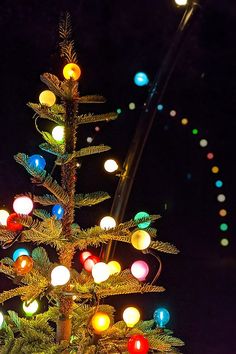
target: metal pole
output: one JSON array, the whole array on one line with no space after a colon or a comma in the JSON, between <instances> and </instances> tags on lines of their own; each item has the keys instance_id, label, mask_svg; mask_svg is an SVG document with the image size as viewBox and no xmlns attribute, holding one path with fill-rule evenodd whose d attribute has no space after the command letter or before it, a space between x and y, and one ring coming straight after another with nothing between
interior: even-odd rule
<instances>
[{"instance_id":1,"label":"metal pole","mask_svg":"<svg viewBox=\"0 0 236 354\"><path fill-rule=\"evenodd\" d=\"M190 25L193 21L194 16L197 12L199 6L197 2L192 2L187 8L182 18L170 47L163 61L161 68L155 78L150 88L147 99L142 110L136 130L132 141L123 165L123 173L121 174L114 198L110 213L119 224L121 222L124 216L130 193L143 150L157 112L156 107L161 101L172 73L176 64L184 38ZM106 246L104 258L106 262L109 260L110 254L114 254L116 243L111 241Z\"/></svg>"}]
</instances>

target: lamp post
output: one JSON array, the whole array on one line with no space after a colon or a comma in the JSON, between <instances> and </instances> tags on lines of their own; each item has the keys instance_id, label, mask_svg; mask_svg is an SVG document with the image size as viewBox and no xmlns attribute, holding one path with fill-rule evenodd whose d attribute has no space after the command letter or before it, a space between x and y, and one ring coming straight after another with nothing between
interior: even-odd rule
<instances>
[{"instance_id":1,"label":"lamp post","mask_svg":"<svg viewBox=\"0 0 236 354\"><path fill-rule=\"evenodd\" d=\"M150 88L146 102L144 104L139 120L135 133L123 165L123 169L124 173L121 174L113 201L110 215L113 216L117 223L121 222L124 216L129 197L136 173L146 141L149 135L154 119L157 114L157 106L161 101L167 87L169 80L177 62L180 51L189 28L198 12L199 6L198 2L192 1L187 7L183 15L169 49L163 60L161 67ZM109 260L110 256L114 254L116 243L111 241L106 246L104 257L106 262Z\"/></svg>"}]
</instances>

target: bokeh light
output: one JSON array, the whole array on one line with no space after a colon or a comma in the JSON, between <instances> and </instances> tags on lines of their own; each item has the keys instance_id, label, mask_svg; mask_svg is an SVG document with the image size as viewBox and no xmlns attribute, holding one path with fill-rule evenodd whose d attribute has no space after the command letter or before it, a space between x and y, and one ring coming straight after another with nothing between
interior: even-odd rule
<instances>
[{"instance_id":1,"label":"bokeh light","mask_svg":"<svg viewBox=\"0 0 236 354\"><path fill-rule=\"evenodd\" d=\"M134 77L134 81L135 85L140 86L144 86L148 84L149 82L149 80L147 74L143 72L140 72L136 73Z\"/></svg>"},{"instance_id":2,"label":"bokeh light","mask_svg":"<svg viewBox=\"0 0 236 354\"><path fill-rule=\"evenodd\" d=\"M208 141L205 139L201 139L199 143L201 147L206 147L208 145Z\"/></svg>"},{"instance_id":3,"label":"bokeh light","mask_svg":"<svg viewBox=\"0 0 236 354\"><path fill-rule=\"evenodd\" d=\"M217 174L219 171L219 167L217 166L213 166L211 169L212 173Z\"/></svg>"},{"instance_id":4,"label":"bokeh light","mask_svg":"<svg viewBox=\"0 0 236 354\"><path fill-rule=\"evenodd\" d=\"M207 158L208 160L212 160L214 158L214 154L212 152L208 152L210 153L207 153Z\"/></svg>"},{"instance_id":5,"label":"bokeh light","mask_svg":"<svg viewBox=\"0 0 236 354\"><path fill-rule=\"evenodd\" d=\"M173 117L177 116L176 115L176 111L175 110L171 110L170 112L170 116Z\"/></svg>"},{"instance_id":6,"label":"bokeh light","mask_svg":"<svg viewBox=\"0 0 236 354\"><path fill-rule=\"evenodd\" d=\"M193 130L192 128L192 133L193 135L197 135L199 131L197 130L199 129L194 128Z\"/></svg>"},{"instance_id":7,"label":"bokeh light","mask_svg":"<svg viewBox=\"0 0 236 354\"><path fill-rule=\"evenodd\" d=\"M164 107L162 104L158 104L157 106L157 110L160 111L162 111Z\"/></svg>"},{"instance_id":8,"label":"bokeh light","mask_svg":"<svg viewBox=\"0 0 236 354\"><path fill-rule=\"evenodd\" d=\"M221 225L220 223L220 230L223 231L227 231L228 229L228 225L226 223L222 223Z\"/></svg>"},{"instance_id":9,"label":"bokeh light","mask_svg":"<svg viewBox=\"0 0 236 354\"><path fill-rule=\"evenodd\" d=\"M227 211L225 209L221 209L219 212L219 214L222 218L223 217L227 215Z\"/></svg>"},{"instance_id":10,"label":"bokeh light","mask_svg":"<svg viewBox=\"0 0 236 354\"><path fill-rule=\"evenodd\" d=\"M217 180L215 183L215 184L217 188L221 188L223 186L223 182L221 180Z\"/></svg>"},{"instance_id":11,"label":"bokeh light","mask_svg":"<svg viewBox=\"0 0 236 354\"><path fill-rule=\"evenodd\" d=\"M136 107L135 103L134 102L130 102L132 103L129 103L129 108L130 110L134 110Z\"/></svg>"},{"instance_id":12,"label":"bokeh light","mask_svg":"<svg viewBox=\"0 0 236 354\"><path fill-rule=\"evenodd\" d=\"M87 143L92 143L93 139L92 137L87 137Z\"/></svg>"},{"instance_id":13,"label":"bokeh light","mask_svg":"<svg viewBox=\"0 0 236 354\"><path fill-rule=\"evenodd\" d=\"M226 238L222 238L220 242L223 247L225 247L229 245L229 240Z\"/></svg>"},{"instance_id":14,"label":"bokeh light","mask_svg":"<svg viewBox=\"0 0 236 354\"><path fill-rule=\"evenodd\" d=\"M226 198L224 194L220 194L217 196L217 200L220 202L224 202L226 199Z\"/></svg>"},{"instance_id":15,"label":"bokeh light","mask_svg":"<svg viewBox=\"0 0 236 354\"><path fill-rule=\"evenodd\" d=\"M115 111L117 111L117 114L121 114L122 112L123 111L119 108Z\"/></svg>"},{"instance_id":16,"label":"bokeh light","mask_svg":"<svg viewBox=\"0 0 236 354\"><path fill-rule=\"evenodd\" d=\"M188 119L186 118L182 118L181 121L182 126L183 125L187 125L188 123Z\"/></svg>"}]
</instances>

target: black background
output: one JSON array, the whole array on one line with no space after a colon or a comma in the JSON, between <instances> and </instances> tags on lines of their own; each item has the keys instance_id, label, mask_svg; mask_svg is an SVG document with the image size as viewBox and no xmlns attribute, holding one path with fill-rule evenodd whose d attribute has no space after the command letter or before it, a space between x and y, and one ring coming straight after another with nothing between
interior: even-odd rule
<instances>
[{"instance_id":1,"label":"black background","mask_svg":"<svg viewBox=\"0 0 236 354\"><path fill-rule=\"evenodd\" d=\"M164 110L157 115L140 163L126 213L127 220L140 210L162 214L162 219L156 223L159 240L173 242L182 251L178 256L161 255L164 268L158 284L165 286L167 291L161 294L138 296L115 300L119 319L122 305L130 303L139 305L144 318L150 318L156 306L166 306L171 312L170 328L186 342L185 353L196 354L231 354L236 353L236 344L233 336L235 325L235 217L234 205L235 195L235 166L234 162L235 140L235 77L235 28L236 4L232 1L210 0L202 3L202 8L187 37L176 67L163 100ZM0 207L6 206L10 211L14 194L31 190L28 175L14 162L13 155L19 151L29 154L41 153L38 146L42 139L35 131L32 113L26 105L28 101L37 102L39 93L46 87L40 82L39 75L44 72L52 72L62 79L62 66L58 49L58 25L60 14L67 10L72 14L73 32L82 73L80 84L81 94L102 93L108 100L104 106L91 107L90 111L104 112L121 108L122 113L116 122L100 124L100 132L95 135L94 126L86 127L79 134L79 146L87 146L86 136L94 136L94 143L111 145L113 150L104 155L85 158L78 173L78 192L106 190L113 196L118 181L116 177L106 174L101 167L105 157L115 156L122 163L126 155L139 115L148 93L148 87L139 88L133 84L133 76L138 71L146 71L151 82L161 66L164 56L170 45L184 10L176 7L172 0L126 1L101 0L81 1L6 1L2 0L0 6L1 45L0 66L1 91L0 100ZM82 210L77 214L78 222L84 227L98 224L100 217L109 212L111 200L91 209ZM226 236L230 239L230 245L224 249L220 244L220 240L224 235L219 230L220 219L217 212L222 205L229 211L226 220L230 226ZM122 261L123 266L130 266L126 258L138 257L131 249L122 245L117 248L116 258ZM213 185L217 177L211 173L211 168L215 163L220 167L220 178L225 182L221 192ZM226 202L221 205L216 198L219 192L226 194ZM19 306L19 301L13 300L5 304L4 309ZM1 289L9 288L12 284L1 276ZM206 138L209 143L208 148L200 148L199 138ZM206 154L210 150L216 155L213 162L206 160ZM46 153L42 153L47 160L48 169L52 168L53 160ZM181 126L180 119L187 116L190 123L187 127ZM135 102L137 108L132 112L128 108L129 102ZM199 136L193 136L190 129L199 128ZM177 116L171 119L169 112L173 109L177 111ZM2 256L11 255L14 249L1 252ZM148 258L149 263L155 272L153 260ZM43 129L51 129L51 125L43 124Z\"/></svg>"}]
</instances>

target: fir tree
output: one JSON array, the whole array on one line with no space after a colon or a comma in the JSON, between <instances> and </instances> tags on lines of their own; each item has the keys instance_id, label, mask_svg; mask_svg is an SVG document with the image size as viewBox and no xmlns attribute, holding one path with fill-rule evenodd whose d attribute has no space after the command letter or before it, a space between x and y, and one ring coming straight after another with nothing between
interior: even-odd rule
<instances>
[{"instance_id":1,"label":"fir tree","mask_svg":"<svg viewBox=\"0 0 236 354\"><path fill-rule=\"evenodd\" d=\"M105 145L82 147L78 150L77 137L78 127L84 124L112 120L117 118L116 113L79 115L79 105L101 103L106 100L99 95L80 96L78 89L78 78L80 71L71 33L70 16L66 15L60 25L60 51L62 60L66 65L71 64L64 73L65 81L60 81L54 74L44 73L40 78L50 91L41 97L41 103L28 103L35 113L36 127L44 140L39 148L55 156L55 165L61 169L61 183L57 182L52 175L41 166L33 163L30 157L23 153L18 153L15 157L16 162L23 166L30 175L35 191L39 186L47 189L47 194L39 195L35 193L24 195L36 205L42 205L45 209L33 209L31 217L28 213L12 213L7 220L7 225L0 225L0 240L3 248L7 248L17 241L26 243L30 242L36 245L31 255L21 255L15 261L7 257L1 260L0 271L12 280L16 287L0 293L0 303L17 296L29 306L37 299L46 297L48 301L48 311L27 318L19 317L17 313L9 310L4 316L0 332L1 353L48 353L79 353L84 354L101 353L147 353L147 349L142 349L142 338L149 347L149 353L179 353L177 347L184 345L181 340L172 336L172 332L153 320L136 320L115 321L115 307L105 304L105 298L115 295L125 296L126 294L160 292L166 290L161 286L154 284L157 276L149 285L134 277L129 269L111 272L101 280L96 279L96 274L85 269L78 271L73 268L73 257L80 252L85 251L89 248L102 247L111 241L131 243L138 249L142 250L146 249L174 254L178 253L176 247L170 244L155 240L156 229L149 226L144 230L140 229L140 224L145 223L149 225L160 217L156 215L146 216L111 227L95 226L84 230L76 222L74 209L98 204L109 198L109 194L100 191L88 194L76 194L76 183L77 159L89 155L105 152L110 148ZM38 130L37 122L38 118L46 119L64 127L64 139L59 142L50 133ZM56 251L59 260L55 263L50 260L46 250L42 245L52 246ZM64 213L61 219L58 214L51 216L47 209L58 204ZM69 278L63 283L63 274L59 273L59 281L54 279L52 275L55 269L64 270ZM144 236L151 239L147 246L140 245L140 239ZM102 262L102 269L109 270L108 266ZM136 351L131 351L132 342L136 347ZM56 95L58 103L51 103ZM61 265L65 268L55 268Z\"/></svg>"}]
</instances>

